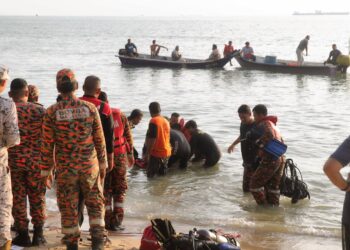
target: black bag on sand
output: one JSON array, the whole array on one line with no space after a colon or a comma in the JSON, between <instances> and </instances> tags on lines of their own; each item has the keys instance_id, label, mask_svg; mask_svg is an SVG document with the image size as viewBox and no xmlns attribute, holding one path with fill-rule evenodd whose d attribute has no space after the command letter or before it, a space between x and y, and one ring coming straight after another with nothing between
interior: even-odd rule
<instances>
[{"instance_id":1,"label":"black bag on sand","mask_svg":"<svg viewBox=\"0 0 350 250\"><path fill-rule=\"evenodd\" d=\"M303 180L301 172L297 166L294 163L292 159L287 159L284 167L282 179L281 178L280 191L281 195L291 198L291 202L294 204L298 202L298 201L307 197L310 199L310 193L309 193L307 185ZM299 172L299 177L298 175Z\"/></svg>"}]
</instances>

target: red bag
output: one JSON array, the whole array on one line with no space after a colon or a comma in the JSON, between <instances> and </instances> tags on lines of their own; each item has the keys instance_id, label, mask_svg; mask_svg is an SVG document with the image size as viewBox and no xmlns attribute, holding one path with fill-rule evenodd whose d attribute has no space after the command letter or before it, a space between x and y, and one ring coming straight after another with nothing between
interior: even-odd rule
<instances>
[{"instance_id":1,"label":"red bag","mask_svg":"<svg viewBox=\"0 0 350 250\"><path fill-rule=\"evenodd\" d=\"M151 225L144 229L143 234L141 239L141 243L140 250L160 250L161 248L156 237L154 233Z\"/></svg>"}]
</instances>

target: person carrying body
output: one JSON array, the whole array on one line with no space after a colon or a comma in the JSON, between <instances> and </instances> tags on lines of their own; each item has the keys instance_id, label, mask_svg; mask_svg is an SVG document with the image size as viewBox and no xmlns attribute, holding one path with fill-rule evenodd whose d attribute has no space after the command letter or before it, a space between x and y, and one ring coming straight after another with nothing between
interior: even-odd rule
<instances>
[{"instance_id":1,"label":"person carrying body","mask_svg":"<svg viewBox=\"0 0 350 250\"><path fill-rule=\"evenodd\" d=\"M18 125L16 106L14 102L11 100L0 97L0 168L0 237L0 250L11 250L11 214L13 202L12 197L11 176L8 164L8 149L20 143L20 135ZM6 88L9 79L8 70L5 66L0 66L0 93L4 92Z\"/></svg>"},{"instance_id":2,"label":"person carrying body","mask_svg":"<svg viewBox=\"0 0 350 250\"><path fill-rule=\"evenodd\" d=\"M127 41L127 44L125 44L125 48L126 52L127 55L132 57L137 56L138 56L137 49L136 45L133 42L132 44L130 37Z\"/></svg>"},{"instance_id":3,"label":"person carrying body","mask_svg":"<svg viewBox=\"0 0 350 250\"><path fill-rule=\"evenodd\" d=\"M337 65L337 61L336 63L338 56L340 56L342 54L340 50L338 50L336 44L333 44L332 47L332 51L330 51L329 56L325 62L324 63L324 64L329 63L335 65Z\"/></svg>"},{"instance_id":4,"label":"person carrying body","mask_svg":"<svg viewBox=\"0 0 350 250\"><path fill-rule=\"evenodd\" d=\"M46 241L43 235L43 228L46 217L45 195L46 189L46 179L41 177L41 172L39 168L41 140L42 140L42 130L43 118L46 110L40 105L28 102L29 91L27 82L23 79L17 78L11 82L9 95L16 104L21 141L20 145L18 145L9 149L9 164L11 172L13 199L13 204L12 213L14 220L14 224L17 234L13 241L14 245L25 247L45 245ZM34 229L33 240L30 240L28 227L29 221L27 217L27 199L28 197L31 218Z\"/></svg>"},{"instance_id":5,"label":"person carrying body","mask_svg":"<svg viewBox=\"0 0 350 250\"><path fill-rule=\"evenodd\" d=\"M149 104L149 110L151 117L148 128L146 137L145 148L145 152L143 158L147 167L147 177L151 178L155 176L156 174L161 175L165 175L167 170L167 166L168 160L171 155L170 132L170 126L168 121L161 115L161 110L159 102L153 102Z\"/></svg>"},{"instance_id":6,"label":"person carrying body","mask_svg":"<svg viewBox=\"0 0 350 250\"><path fill-rule=\"evenodd\" d=\"M237 138L228 148L228 153L233 152L236 145L241 143L241 151L243 162L244 171L243 176L243 185L242 183L243 192L250 192L249 186L251 177L254 173L256 167L257 147L251 139L247 138L249 134L255 125L251 110L249 106L244 104L238 108L238 114L241 121L240 128L240 134Z\"/></svg>"},{"instance_id":7,"label":"person carrying body","mask_svg":"<svg viewBox=\"0 0 350 250\"><path fill-rule=\"evenodd\" d=\"M308 43L310 39L310 36L308 35L303 39L301 40L296 50L297 58L298 65L302 65L304 61L303 53L304 49L306 52L306 56L308 56Z\"/></svg>"},{"instance_id":8,"label":"person carrying body","mask_svg":"<svg viewBox=\"0 0 350 250\"><path fill-rule=\"evenodd\" d=\"M350 184L349 173L347 174L347 178L344 178L341 172L342 169L350 163L350 137L347 137L343 142L336 150L328 159L324 165L323 169L325 173L333 184L341 190L345 192L345 198L343 207L342 218L342 250L350 250Z\"/></svg>"},{"instance_id":9,"label":"person carrying body","mask_svg":"<svg viewBox=\"0 0 350 250\"><path fill-rule=\"evenodd\" d=\"M73 250L78 249L78 242L81 234L79 225L78 214L79 193L82 191L89 217L90 231L92 238L92 249L99 250L104 248L104 237L105 233L104 214L104 200L102 184L105 176L107 165L107 160L105 140L101 123L98 111L94 104L78 99L74 93L77 87L77 83L74 72L69 69L62 69L56 74L57 90L61 93L62 100L48 108L44 117L40 167L42 176L48 176L55 163L56 165L57 201L61 216L62 233L65 235L62 241L66 244L68 250ZM52 156L55 150L55 158Z\"/></svg>"},{"instance_id":10,"label":"person carrying body","mask_svg":"<svg viewBox=\"0 0 350 250\"><path fill-rule=\"evenodd\" d=\"M138 109L134 109L130 114L128 117L128 119L129 125L131 130L135 128L135 126L139 124L141 121L143 117L143 115L142 111ZM133 155L135 160L139 158L139 154L137 150L136 150L134 146L133 145L132 151L133 149Z\"/></svg>"},{"instance_id":11,"label":"person carrying body","mask_svg":"<svg viewBox=\"0 0 350 250\"><path fill-rule=\"evenodd\" d=\"M198 129L196 122L190 119L185 125L185 129L190 133L191 137L190 141L191 151L191 156L194 155L193 162L199 161L205 159L203 167L209 167L213 166L218 162L221 157L221 153L215 141L209 134L205 133Z\"/></svg>"},{"instance_id":12,"label":"person carrying body","mask_svg":"<svg viewBox=\"0 0 350 250\"><path fill-rule=\"evenodd\" d=\"M111 172L107 173L104 190L106 211L105 216L106 230L116 231L123 230L122 224L124 216L124 202L128 186L127 179L127 166L134 166L134 158L132 150L133 146L133 140L129 123L127 118L121 110L116 108L112 108L113 121L114 125L114 166ZM101 92L104 97L103 101L108 102L107 93Z\"/></svg>"},{"instance_id":13,"label":"person carrying body","mask_svg":"<svg viewBox=\"0 0 350 250\"><path fill-rule=\"evenodd\" d=\"M219 60L221 57L221 55L218 49L216 44L213 44L212 47L212 51L207 60L212 61Z\"/></svg>"},{"instance_id":14,"label":"person carrying body","mask_svg":"<svg viewBox=\"0 0 350 250\"><path fill-rule=\"evenodd\" d=\"M168 52L168 48L164 46L160 45L156 43L156 40L153 40L151 46L150 44L151 57L155 57L159 55L160 49L163 48L167 50Z\"/></svg>"},{"instance_id":15,"label":"person carrying body","mask_svg":"<svg viewBox=\"0 0 350 250\"><path fill-rule=\"evenodd\" d=\"M254 51L252 47L250 46L250 42L247 41L245 44L245 45L241 50L241 55L244 59L249 60L255 61L256 60L256 56L254 55Z\"/></svg>"},{"instance_id":16,"label":"person carrying body","mask_svg":"<svg viewBox=\"0 0 350 250\"><path fill-rule=\"evenodd\" d=\"M251 133L251 139L254 139L259 147L258 156L260 159L259 164L253 175L251 176L250 183L250 190L255 200L258 205L264 205L277 206L279 205L280 191L280 183L283 172L284 164L283 156L276 159L273 155L264 150L265 145L273 139L275 139L282 142L282 138L276 126L277 121L277 117L273 116L267 116L267 109L265 105L259 104L254 107L253 110L254 120L256 124L254 133Z\"/></svg>"},{"instance_id":17,"label":"person carrying body","mask_svg":"<svg viewBox=\"0 0 350 250\"><path fill-rule=\"evenodd\" d=\"M179 51L179 46L177 45L174 50L173 50L171 55L172 59L172 60L176 61L180 60L182 56Z\"/></svg>"},{"instance_id":18,"label":"person carrying body","mask_svg":"<svg viewBox=\"0 0 350 250\"><path fill-rule=\"evenodd\" d=\"M168 162L168 166L170 167L174 164L179 163L179 168L183 169L187 167L187 164L190 159L191 155L191 148L186 138L183 133L179 130L175 129L171 129L170 132L170 143L172 148L172 152Z\"/></svg>"}]
</instances>

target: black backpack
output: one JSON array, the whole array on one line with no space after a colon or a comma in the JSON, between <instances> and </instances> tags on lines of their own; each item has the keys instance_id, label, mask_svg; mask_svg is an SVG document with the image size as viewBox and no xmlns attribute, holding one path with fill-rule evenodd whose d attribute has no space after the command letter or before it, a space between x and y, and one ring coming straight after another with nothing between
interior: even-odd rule
<instances>
[{"instance_id":1,"label":"black backpack","mask_svg":"<svg viewBox=\"0 0 350 250\"><path fill-rule=\"evenodd\" d=\"M302 175L300 170L294 163L292 159L287 159L284 167L282 179L281 178L280 191L281 195L291 198L291 202L294 204L298 202L298 200L305 199L306 197L310 200L310 193L309 193L307 184L303 181Z\"/></svg>"}]
</instances>

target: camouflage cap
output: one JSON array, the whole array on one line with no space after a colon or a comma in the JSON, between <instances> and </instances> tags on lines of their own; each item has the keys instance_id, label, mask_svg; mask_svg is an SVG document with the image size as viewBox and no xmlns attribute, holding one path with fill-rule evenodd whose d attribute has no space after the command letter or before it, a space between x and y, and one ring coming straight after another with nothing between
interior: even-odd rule
<instances>
[{"instance_id":1,"label":"camouflage cap","mask_svg":"<svg viewBox=\"0 0 350 250\"><path fill-rule=\"evenodd\" d=\"M68 77L72 82L76 82L75 76L74 72L70 69L68 68L64 68L57 72L56 77L56 81L57 83L61 83L64 77Z\"/></svg>"}]
</instances>

